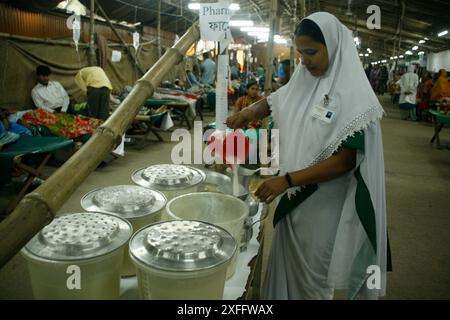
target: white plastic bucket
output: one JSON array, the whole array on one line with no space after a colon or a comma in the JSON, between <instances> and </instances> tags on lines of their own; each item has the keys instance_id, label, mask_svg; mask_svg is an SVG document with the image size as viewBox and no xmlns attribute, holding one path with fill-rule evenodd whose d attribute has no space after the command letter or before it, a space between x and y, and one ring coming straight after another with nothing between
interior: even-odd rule
<instances>
[{"instance_id":1,"label":"white plastic bucket","mask_svg":"<svg viewBox=\"0 0 450 320\"><path fill-rule=\"evenodd\" d=\"M165 299L175 300L208 299L222 299L227 269L234 254L237 250L237 245L235 240L229 232L222 228L199 221L177 220L157 223L143 228L135 233L130 241L129 248L130 256L137 269L138 286L141 298L154 300Z\"/></svg>"},{"instance_id":2,"label":"white plastic bucket","mask_svg":"<svg viewBox=\"0 0 450 320\"><path fill-rule=\"evenodd\" d=\"M173 199L168 202L166 207L166 211L170 219L193 220L198 220L213 224L221 227L228 231L233 236L237 243L241 242L242 233L244 221L248 217L249 211L248 205L243 201L233 196L220 193L208 192L201 192L199 193L193 193L180 196ZM227 271L227 280L234 274L236 266L236 261L239 253L238 249Z\"/></svg>"}]
</instances>

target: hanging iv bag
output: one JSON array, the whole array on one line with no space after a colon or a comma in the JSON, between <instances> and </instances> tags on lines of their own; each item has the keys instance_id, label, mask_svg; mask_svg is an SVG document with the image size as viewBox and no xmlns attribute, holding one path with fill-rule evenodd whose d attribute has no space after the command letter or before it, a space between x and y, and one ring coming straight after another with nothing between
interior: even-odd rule
<instances>
[{"instance_id":1,"label":"hanging iv bag","mask_svg":"<svg viewBox=\"0 0 450 320\"><path fill-rule=\"evenodd\" d=\"M78 15L76 15L72 25L73 36L73 40L75 44L77 52L78 52L78 45L80 38L81 33L81 29L80 16Z\"/></svg>"}]
</instances>

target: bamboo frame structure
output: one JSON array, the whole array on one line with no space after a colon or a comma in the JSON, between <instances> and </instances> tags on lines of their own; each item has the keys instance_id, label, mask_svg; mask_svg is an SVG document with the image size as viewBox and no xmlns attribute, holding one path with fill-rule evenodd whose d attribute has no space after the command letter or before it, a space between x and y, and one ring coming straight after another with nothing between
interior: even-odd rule
<instances>
[{"instance_id":1,"label":"bamboo frame structure","mask_svg":"<svg viewBox=\"0 0 450 320\"><path fill-rule=\"evenodd\" d=\"M297 24L297 0L295 0L292 9L291 21L292 29L291 39L290 52L290 76L291 78L295 70L296 51L295 44L295 31Z\"/></svg>"},{"instance_id":2,"label":"bamboo frame structure","mask_svg":"<svg viewBox=\"0 0 450 320\"><path fill-rule=\"evenodd\" d=\"M15 40L38 43L44 43L58 45L72 46L73 47L75 46L73 41L63 40L57 40L45 38L37 38L18 35L7 33L1 33L0 31L0 38L4 38L14 40ZM79 43L78 46L80 48L85 48L89 47L89 44L85 43Z\"/></svg>"},{"instance_id":3,"label":"bamboo frame structure","mask_svg":"<svg viewBox=\"0 0 450 320\"><path fill-rule=\"evenodd\" d=\"M277 21L278 21L279 1L277 0L271 0L270 23L269 39L267 49L265 75L264 91L266 98L271 93L272 89L272 77L273 59L274 39L275 29L278 24Z\"/></svg>"},{"instance_id":4,"label":"bamboo frame structure","mask_svg":"<svg viewBox=\"0 0 450 320\"><path fill-rule=\"evenodd\" d=\"M90 0L90 18L89 39L89 65L92 66L96 65L96 60L95 41L94 37L95 19L95 0Z\"/></svg>"},{"instance_id":5,"label":"bamboo frame structure","mask_svg":"<svg viewBox=\"0 0 450 320\"><path fill-rule=\"evenodd\" d=\"M158 0L158 7L157 26L157 44L158 54L158 58L160 58L162 54L161 41L161 0Z\"/></svg>"},{"instance_id":6,"label":"bamboo frame structure","mask_svg":"<svg viewBox=\"0 0 450 320\"><path fill-rule=\"evenodd\" d=\"M109 25L113 32L122 44L123 46L127 51L131 57L134 63L137 68L141 73L141 74L145 74L144 70L142 68L139 64L136 56L131 51L127 46L125 42L116 29L111 21L102 7L98 2L99 1L95 1L98 8L103 16L107 21Z\"/></svg>"},{"instance_id":7,"label":"bamboo frame structure","mask_svg":"<svg viewBox=\"0 0 450 320\"><path fill-rule=\"evenodd\" d=\"M161 82L168 71L183 60L184 54L194 42L200 38L199 25L195 23L179 40L175 45L166 51L163 55L136 84L132 91L105 123L97 129L88 142L48 179L44 183L31 193L25 196L15 209L0 225L0 268L4 266L28 241L46 225L52 221L57 211L85 179L120 142L122 136L132 122L146 99L152 95L155 89Z\"/></svg>"}]
</instances>

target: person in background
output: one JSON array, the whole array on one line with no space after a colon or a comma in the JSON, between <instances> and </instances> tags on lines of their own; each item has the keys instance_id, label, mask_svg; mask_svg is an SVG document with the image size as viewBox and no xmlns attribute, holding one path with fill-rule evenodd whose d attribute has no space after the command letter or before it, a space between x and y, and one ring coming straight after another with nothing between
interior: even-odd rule
<instances>
[{"instance_id":1,"label":"person in background","mask_svg":"<svg viewBox=\"0 0 450 320\"><path fill-rule=\"evenodd\" d=\"M262 98L259 94L259 87L256 81L252 80L250 80L246 86L247 90L247 94L246 95L241 97L236 101L235 105L236 107L235 112L237 113L241 111L256 102L262 99ZM250 122L247 128L251 128L256 129L260 127L261 127L261 122L262 121L259 120Z\"/></svg>"},{"instance_id":2,"label":"person in background","mask_svg":"<svg viewBox=\"0 0 450 320\"><path fill-rule=\"evenodd\" d=\"M374 69L373 67L370 73L370 82L373 89L377 95L379 92L379 85L381 77L381 70L379 66L380 65L375 65Z\"/></svg>"},{"instance_id":3,"label":"person in background","mask_svg":"<svg viewBox=\"0 0 450 320\"><path fill-rule=\"evenodd\" d=\"M386 66L382 66L381 68L381 72L379 86L378 90L380 95L384 95L387 89L387 85L389 77L389 73L387 68Z\"/></svg>"},{"instance_id":4,"label":"person in background","mask_svg":"<svg viewBox=\"0 0 450 320\"><path fill-rule=\"evenodd\" d=\"M202 83L205 84L212 86L214 85L216 78L216 65L214 61L210 58L209 52L205 52L204 54L203 52L203 60L200 67L202 73L201 80Z\"/></svg>"},{"instance_id":5,"label":"person in background","mask_svg":"<svg viewBox=\"0 0 450 320\"><path fill-rule=\"evenodd\" d=\"M372 64L369 64L367 68L365 69L365 73L369 81L370 81L370 77L372 69Z\"/></svg>"},{"instance_id":6,"label":"person in background","mask_svg":"<svg viewBox=\"0 0 450 320\"><path fill-rule=\"evenodd\" d=\"M428 108L429 110L429 104L431 91L432 85L433 87L432 80L432 76L430 72L425 72L422 77L421 77L419 86L417 92L417 97L418 101L417 110L418 119L421 120L425 118L427 113Z\"/></svg>"},{"instance_id":7,"label":"person in background","mask_svg":"<svg viewBox=\"0 0 450 320\"><path fill-rule=\"evenodd\" d=\"M431 91L431 90L433 86L432 75L430 72L426 72L423 76L420 83L418 91L418 97L422 103L423 102L428 103L430 99Z\"/></svg>"},{"instance_id":8,"label":"person in background","mask_svg":"<svg viewBox=\"0 0 450 320\"><path fill-rule=\"evenodd\" d=\"M240 68L238 63L235 63L231 66L230 70L231 76L231 80L235 80L239 79L240 69Z\"/></svg>"},{"instance_id":9,"label":"person in background","mask_svg":"<svg viewBox=\"0 0 450 320\"><path fill-rule=\"evenodd\" d=\"M201 86L201 84L197 79L193 72L190 70L186 70L186 74L187 78L186 85L187 83L188 88L190 88L194 86Z\"/></svg>"},{"instance_id":10,"label":"person in background","mask_svg":"<svg viewBox=\"0 0 450 320\"><path fill-rule=\"evenodd\" d=\"M103 120L107 119L109 115L110 92L113 88L111 82L102 68L94 66L92 67L85 67L80 70L75 77L75 82L82 91L87 93L88 111L88 116L91 117Z\"/></svg>"},{"instance_id":11,"label":"person in background","mask_svg":"<svg viewBox=\"0 0 450 320\"><path fill-rule=\"evenodd\" d=\"M63 87L59 82L55 81L50 81L49 78L51 71L48 66L39 65L36 70L37 80L38 84L33 88L31 93L34 104L38 108L44 109L49 112L67 112L69 108L70 100L69 96Z\"/></svg>"},{"instance_id":12,"label":"person in background","mask_svg":"<svg viewBox=\"0 0 450 320\"><path fill-rule=\"evenodd\" d=\"M278 65L277 72L278 77L278 81L281 82L281 81L284 77L284 69L282 64L281 61Z\"/></svg>"},{"instance_id":13,"label":"person in background","mask_svg":"<svg viewBox=\"0 0 450 320\"><path fill-rule=\"evenodd\" d=\"M418 75L413 71L414 66L410 65L407 72L401 76L399 83L401 92L400 93L399 103L400 111L400 116L402 120L407 120L408 118L413 121L417 121L416 110L416 100L417 90L419 83Z\"/></svg>"},{"instance_id":14,"label":"person in background","mask_svg":"<svg viewBox=\"0 0 450 320\"><path fill-rule=\"evenodd\" d=\"M256 76L260 78L265 76L265 71L262 64L260 64L256 69Z\"/></svg>"},{"instance_id":15,"label":"person in background","mask_svg":"<svg viewBox=\"0 0 450 320\"><path fill-rule=\"evenodd\" d=\"M394 77L393 81L391 84L391 89L392 103L394 104L398 104L401 90L400 85L400 78L401 74L395 74Z\"/></svg>"},{"instance_id":16,"label":"person in background","mask_svg":"<svg viewBox=\"0 0 450 320\"><path fill-rule=\"evenodd\" d=\"M174 81L175 89L180 90L181 90L185 91L186 89L186 84L183 80L177 79Z\"/></svg>"},{"instance_id":17,"label":"person in background","mask_svg":"<svg viewBox=\"0 0 450 320\"><path fill-rule=\"evenodd\" d=\"M431 91L431 100L434 101L441 101L442 99L450 97L450 84L448 81L447 76L447 72L444 68L439 71L439 77L436 81Z\"/></svg>"},{"instance_id":18,"label":"person in background","mask_svg":"<svg viewBox=\"0 0 450 320\"><path fill-rule=\"evenodd\" d=\"M19 124L17 120L11 118L11 113L6 109L0 108L0 122L4 129L4 130L12 132L19 135L24 134L31 136L32 134L30 130L26 127L21 124Z\"/></svg>"},{"instance_id":19,"label":"person in background","mask_svg":"<svg viewBox=\"0 0 450 320\"><path fill-rule=\"evenodd\" d=\"M283 86L289 82L290 76L290 60L288 59L284 59L286 60L281 61L280 66L282 66L282 72L283 76L279 79L281 86Z\"/></svg>"}]
</instances>

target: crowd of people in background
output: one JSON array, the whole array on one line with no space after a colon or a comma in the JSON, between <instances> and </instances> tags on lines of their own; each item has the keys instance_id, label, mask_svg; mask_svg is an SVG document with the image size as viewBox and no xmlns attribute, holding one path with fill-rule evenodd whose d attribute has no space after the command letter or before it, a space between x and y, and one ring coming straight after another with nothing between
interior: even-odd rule
<instances>
[{"instance_id":1,"label":"crowd of people in background","mask_svg":"<svg viewBox=\"0 0 450 320\"><path fill-rule=\"evenodd\" d=\"M419 121L428 119L427 112L428 109L437 109L441 106L450 104L450 83L445 69L440 70L434 74L414 64L407 66L392 66L389 70L387 65L382 66L378 65L374 66L370 65L365 69L366 75L375 93L379 95L390 94L392 103L399 106L401 119L406 120Z\"/></svg>"}]
</instances>

